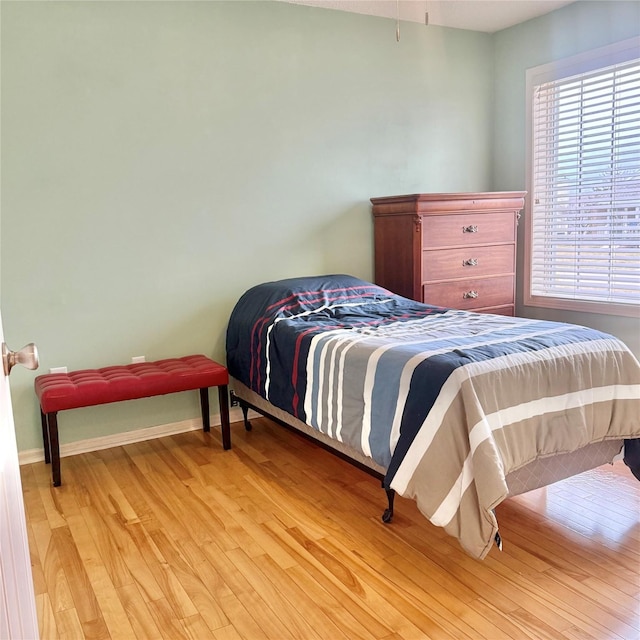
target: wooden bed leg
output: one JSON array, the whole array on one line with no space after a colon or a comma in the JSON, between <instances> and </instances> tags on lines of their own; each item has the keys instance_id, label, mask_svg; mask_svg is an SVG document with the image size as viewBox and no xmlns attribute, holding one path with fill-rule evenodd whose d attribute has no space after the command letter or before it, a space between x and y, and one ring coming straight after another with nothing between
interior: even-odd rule
<instances>
[{"instance_id":1,"label":"wooden bed leg","mask_svg":"<svg viewBox=\"0 0 640 640\"><path fill-rule=\"evenodd\" d=\"M240 399L239 403L242 410L244 422L245 429L246 431L250 431L252 430L252 426L248 418L248 416L249 406L241 400Z\"/></svg>"},{"instance_id":2,"label":"wooden bed leg","mask_svg":"<svg viewBox=\"0 0 640 640\"><path fill-rule=\"evenodd\" d=\"M381 520L385 523L391 523L393 516L394 504L395 492L393 489L389 489L385 488L386 493L388 501L388 508L384 512Z\"/></svg>"}]
</instances>

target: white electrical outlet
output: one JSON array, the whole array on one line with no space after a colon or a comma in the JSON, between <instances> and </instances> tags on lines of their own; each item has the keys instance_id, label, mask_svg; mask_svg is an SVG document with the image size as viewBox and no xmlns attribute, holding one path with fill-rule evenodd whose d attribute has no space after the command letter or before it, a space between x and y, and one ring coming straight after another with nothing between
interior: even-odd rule
<instances>
[{"instance_id":1,"label":"white electrical outlet","mask_svg":"<svg viewBox=\"0 0 640 640\"><path fill-rule=\"evenodd\" d=\"M49 369L49 373L52 374L68 373L68 370L66 366L61 366L63 367L53 367Z\"/></svg>"},{"instance_id":2,"label":"white electrical outlet","mask_svg":"<svg viewBox=\"0 0 640 640\"><path fill-rule=\"evenodd\" d=\"M131 360L132 364L138 363L142 363L146 361L145 356L133 356Z\"/></svg>"}]
</instances>

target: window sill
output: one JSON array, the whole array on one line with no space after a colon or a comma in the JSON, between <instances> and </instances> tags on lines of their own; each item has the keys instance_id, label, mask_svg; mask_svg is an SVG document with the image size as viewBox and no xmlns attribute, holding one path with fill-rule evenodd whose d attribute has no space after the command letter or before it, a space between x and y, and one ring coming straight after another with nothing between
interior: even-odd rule
<instances>
[{"instance_id":1,"label":"window sill","mask_svg":"<svg viewBox=\"0 0 640 640\"><path fill-rule=\"evenodd\" d=\"M525 295L523 303L526 306L592 313L607 315L625 316L635 318L640 318L640 305L634 304L606 303L538 296L533 296Z\"/></svg>"}]
</instances>

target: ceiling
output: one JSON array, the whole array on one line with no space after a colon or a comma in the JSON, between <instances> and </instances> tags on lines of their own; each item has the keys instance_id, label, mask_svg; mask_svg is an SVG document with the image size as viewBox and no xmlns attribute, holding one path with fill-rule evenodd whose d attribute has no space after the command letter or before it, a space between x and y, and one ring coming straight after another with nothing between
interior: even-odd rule
<instances>
[{"instance_id":1,"label":"ceiling","mask_svg":"<svg viewBox=\"0 0 640 640\"><path fill-rule=\"evenodd\" d=\"M574 0L279 0L285 2L389 18L396 20L425 23L425 13L428 13L428 24L492 33L550 12L565 5L571 4Z\"/></svg>"}]
</instances>

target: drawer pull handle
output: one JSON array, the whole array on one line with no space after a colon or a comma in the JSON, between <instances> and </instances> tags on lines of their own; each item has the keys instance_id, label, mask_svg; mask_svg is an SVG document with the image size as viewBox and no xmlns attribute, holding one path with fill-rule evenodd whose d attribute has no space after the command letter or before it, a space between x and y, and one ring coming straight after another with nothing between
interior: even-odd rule
<instances>
[{"instance_id":1,"label":"drawer pull handle","mask_svg":"<svg viewBox=\"0 0 640 640\"><path fill-rule=\"evenodd\" d=\"M463 268L465 266L469 266L473 267L478 265L478 259L474 258L470 258L472 259L463 260L462 264Z\"/></svg>"},{"instance_id":2,"label":"drawer pull handle","mask_svg":"<svg viewBox=\"0 0 640 640\"><path fill-rule=\"evenodd\" d=\"M479 295L477 291L471 290L472 291L464 292L462 297L465 299L474 299L478 298L478 294Z\"/></svg>"},{"instance_id":3,"label":"drawer pull handle","mask_svg":"<svg viewBox=\"0 0 640 640\"><path fill-rule=\"evenodd\" d=\"M463 227L462 232L465 233L477 233L478 231L478 226L476 225L471 225Z\"/></svg>"}]
</instances>

